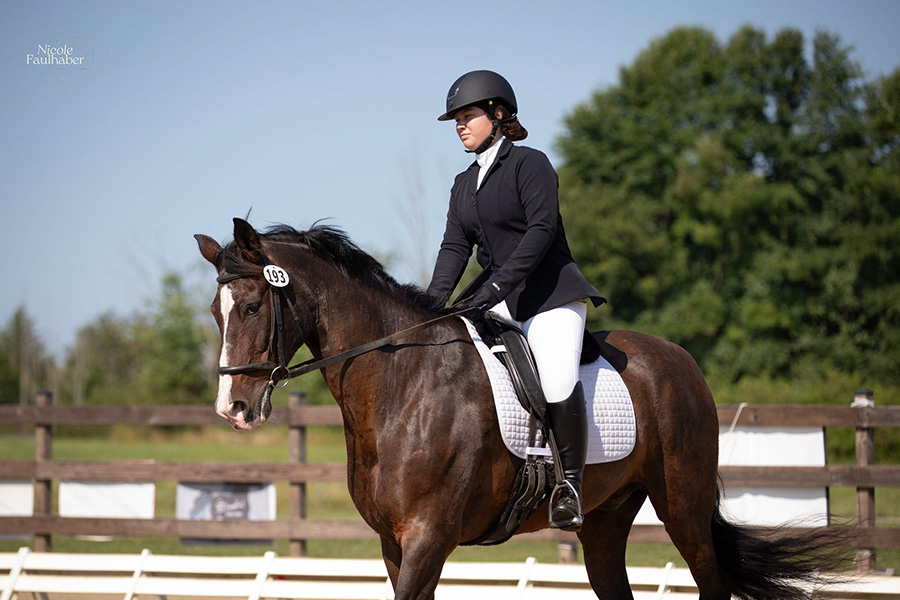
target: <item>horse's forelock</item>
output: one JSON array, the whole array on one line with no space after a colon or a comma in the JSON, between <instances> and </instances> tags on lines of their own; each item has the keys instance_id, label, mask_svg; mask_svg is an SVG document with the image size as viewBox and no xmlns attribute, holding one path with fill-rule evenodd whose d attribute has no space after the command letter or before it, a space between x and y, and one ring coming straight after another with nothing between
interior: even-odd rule
<instances>
[{"instance_id":1,"label":"horse's forelock","mask_svg":"<svg viewBox=\"0 0 900 600\"><path fill-rule=\"evenodd\" d=\"M244 259L236 243L233 242L224 247L220 267L222 271L222 277L226 277L230 276L234 278L258 276L262 276L262 265L252 263Z\"/></svg>"}]
</instances>

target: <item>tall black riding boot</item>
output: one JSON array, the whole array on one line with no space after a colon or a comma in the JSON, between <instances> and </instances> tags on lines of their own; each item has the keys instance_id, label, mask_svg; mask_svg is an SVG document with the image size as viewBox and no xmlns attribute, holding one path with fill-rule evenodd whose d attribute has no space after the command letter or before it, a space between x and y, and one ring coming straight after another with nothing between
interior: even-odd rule
<instances>
[{"instance_id":1,"label":"tall black riding boot","mask_svg":"<svg viewBox=\"0 0 900 600\"><path fill-rule=\"evenodd\" d=\"M547 404L547 415L550 427L556 442L563 471L564 483L557 473L557 486L550 499L553 504L550 514L550 527L571 531L579 531L583 522L582 501L582 487L583 473L587 452L587 419L582 383L578 382L570 396L562 402Z\"/></svg>"}]
</instances>

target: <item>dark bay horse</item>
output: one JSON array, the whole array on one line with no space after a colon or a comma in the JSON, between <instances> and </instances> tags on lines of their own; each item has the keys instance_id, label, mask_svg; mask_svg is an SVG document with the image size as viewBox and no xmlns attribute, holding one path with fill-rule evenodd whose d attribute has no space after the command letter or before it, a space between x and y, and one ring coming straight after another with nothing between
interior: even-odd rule
<instances>
[{"instance_id":1,"label":"dark bay horse","mask_svg":"<svg viewBox=\"0 0 900 600\"><path fill-rule=\"evenodd\" d=\"M458 544L477 539L501 516L521 461L510 454L502 441L488 379L463 322L448 318L403 340L320 369L342 413L347 447L349 492L364 520L380 535L382 552L398 600L432 599L445 560ZM638 438L632 454L617 462L588 465L584 475L585 521L579 536L592 589L603 600L632 598L625 566L625 544L633 520L647 496L693 575L703 600L807 598L808 594L795 585L818 565L807 553L817 541L766 537L726 521L720 514L717 485L718 423L713 398L698 367L685 350L667 341L631 331L595 333L605 356L621 374L633 398ZM377 262L335 229L320 226L304 232L280 225L261 235L243 220L234 219L234 241L223 248L209 236L196 236L202 255L217 268L220 285L211 309L223 335L216 411L238 429L253 429L269 417L271 391L278 379L270 367L306 344L316 359L336 355L439 315L419 288L397 284ZM547 511L542 507L522 526L521 533L547 528ZM277 290L263 275L265 264L284 268ZM284 311L283 327L276 327L276 313Z\"/></svg>"}]
</instances>

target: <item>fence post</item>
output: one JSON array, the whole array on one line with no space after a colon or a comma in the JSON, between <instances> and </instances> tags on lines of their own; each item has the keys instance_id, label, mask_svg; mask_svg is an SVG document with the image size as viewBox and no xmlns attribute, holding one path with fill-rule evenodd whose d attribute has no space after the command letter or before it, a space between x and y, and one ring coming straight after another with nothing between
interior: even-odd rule
<instances>
[{"instance_id":1,"label":"fence post","mask_svg":"<svg viewBox=\"0 0 900 600\"><path fill-rule=\"evenodd\" d=\"M871 487L857 487L857 507L858 527L872 528L876 527L875 514L875 489ZM874 465L874 428L857 426L855 439L856 457L856 463L858 467L868 467ZM859 571L874 571L876 567L876 548L862 548L857 550L857 567ZM863 388L856 391L852 407L861 410L874 407L874 394L871 389ZM857 419L857 424L862 419Z\"/></svg>"},{"instance_id":2,"label":"fence post","mask_svg":"<svg viewBox=\"0 0 900 600\"><path fill-rule=\"evenodd\" d=\"M561 564L578 564L578 542L566 542L560 542L558 545L558 562Z\"/></svg>"},{"instance_id":3,"label":"fence post","mask_svg":"<svg viewBox=\"0 0 900 600\"><path fill-rule=\"evenodd\" d=\"M307 434L305 425L297 426L291 425L289 429L289 441L290 463L307 463ZM290 519L305 519L307 515L306 482L291 482L290 487ZM307 539L289 539L289 556L299 557L308 556ZM294 391L289 394L289 407L293 411L307 404L307 394L302 391Z\"/></svg>"},{"instance_id":4,"label":"fence post","mask_svg":"<svg viewBox=\"0 0 900 600\"><path fill-rule=\"evenodd\" d=\"M51 517L52 497L52 481L48 479L36 479L34 483L34 508L33 513L35 517ZM38 422L35 426L35 460L39 468L41 463L52 459L52 426ZM52 551L50 534L34 534L34 549L38 552L48 552ZM37 409L52 406L52 392L43 391L36 394L35 405Z\"/></svg>"}]
</instances>

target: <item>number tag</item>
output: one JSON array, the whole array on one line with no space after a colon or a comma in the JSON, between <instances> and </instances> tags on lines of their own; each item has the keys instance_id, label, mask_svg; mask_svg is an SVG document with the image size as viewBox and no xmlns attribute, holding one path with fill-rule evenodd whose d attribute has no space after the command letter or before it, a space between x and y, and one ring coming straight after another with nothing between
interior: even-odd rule
<instances>
[{"instance_id":1,"label":"number tag","mask_svg":"<svg viewBox=\"0 0 900 600\"><path fill-rule=\"evenodd\" d=\"M286 287L289 283L289 277L287 271L280 267L275 265L266 265L263 271L266 279L270 284L276 287Z\"/></svg>"}]
</instances>

